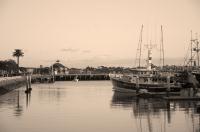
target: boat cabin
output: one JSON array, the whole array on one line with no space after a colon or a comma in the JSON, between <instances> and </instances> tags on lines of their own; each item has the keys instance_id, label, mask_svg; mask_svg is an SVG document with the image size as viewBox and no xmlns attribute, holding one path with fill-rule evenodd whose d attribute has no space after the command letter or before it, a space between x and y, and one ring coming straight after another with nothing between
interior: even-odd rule
<instances>
[{"instance_id":1,"label":"boat cabin","mask_svg":"<svg viewBox=\"0 0 200 132\"><path fill-rule=\"evenodd\" d=\"M158 70L152 69L153 70L143 69L131 69L131 73L134 75L141 76L152 76L160 74L158 72Z\"/></svg>"}]
</instances>

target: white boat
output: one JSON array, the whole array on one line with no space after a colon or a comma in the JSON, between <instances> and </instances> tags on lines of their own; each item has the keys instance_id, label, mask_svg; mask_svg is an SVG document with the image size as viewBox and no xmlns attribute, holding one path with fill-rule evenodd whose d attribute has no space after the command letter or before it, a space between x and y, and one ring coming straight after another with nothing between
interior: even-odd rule
<instances>
[{"instance_id":1,"label":"white boat","mask_svg":"<svg viewBox=\"0 0 200 132\"><path fill-rule=\"evenodd\" d=\"M78 76L75 76L73 80L74 82L78 82L79 81Z\"/></svg>"}]
</instances>

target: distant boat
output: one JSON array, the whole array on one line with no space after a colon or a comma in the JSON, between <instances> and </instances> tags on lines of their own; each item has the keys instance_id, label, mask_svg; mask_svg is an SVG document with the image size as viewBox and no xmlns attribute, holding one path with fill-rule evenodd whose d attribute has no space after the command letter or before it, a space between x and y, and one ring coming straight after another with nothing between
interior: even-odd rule
<instances>
[{"instance_id":1,"label":"distant boat","mask_svg":"<svg viewBox=\"0 0 200 132\"><path fill-rule=\"evenodd\" d=\"M73 81L78 82L79 80L77 75L76 75L73 80Z\"/></svg>"}]
</instances>

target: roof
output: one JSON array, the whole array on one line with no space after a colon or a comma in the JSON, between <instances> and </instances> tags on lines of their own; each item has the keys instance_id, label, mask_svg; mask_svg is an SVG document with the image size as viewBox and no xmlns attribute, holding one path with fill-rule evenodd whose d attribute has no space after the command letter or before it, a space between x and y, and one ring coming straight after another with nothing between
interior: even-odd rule
<instances>
[{"instance_id":1,"label":"roof","mask_svg":"<svg viewBox=\"0 0 200 132\"><path fill-rule=\"evenodd\" d=\"M55 68L66 68L63 64L59 63L54 63L53 66Z\"/></svg>"}]
</instances>

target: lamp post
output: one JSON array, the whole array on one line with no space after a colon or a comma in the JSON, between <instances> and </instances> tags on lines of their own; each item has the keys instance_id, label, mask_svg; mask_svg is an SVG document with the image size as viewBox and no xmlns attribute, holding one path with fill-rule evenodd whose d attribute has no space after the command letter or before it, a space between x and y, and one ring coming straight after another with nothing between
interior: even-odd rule
<instances>
[{"instance_id":1,"label":"lamp post","mask_svg":"<svg viewBox=\"0 0 200 132\"><path fill-rule=\"evenodd\" d=\"M55 82L55 76L53 66L52 64L51 75L52 73L52 82Z\"/></svg>"}]
</instances>

